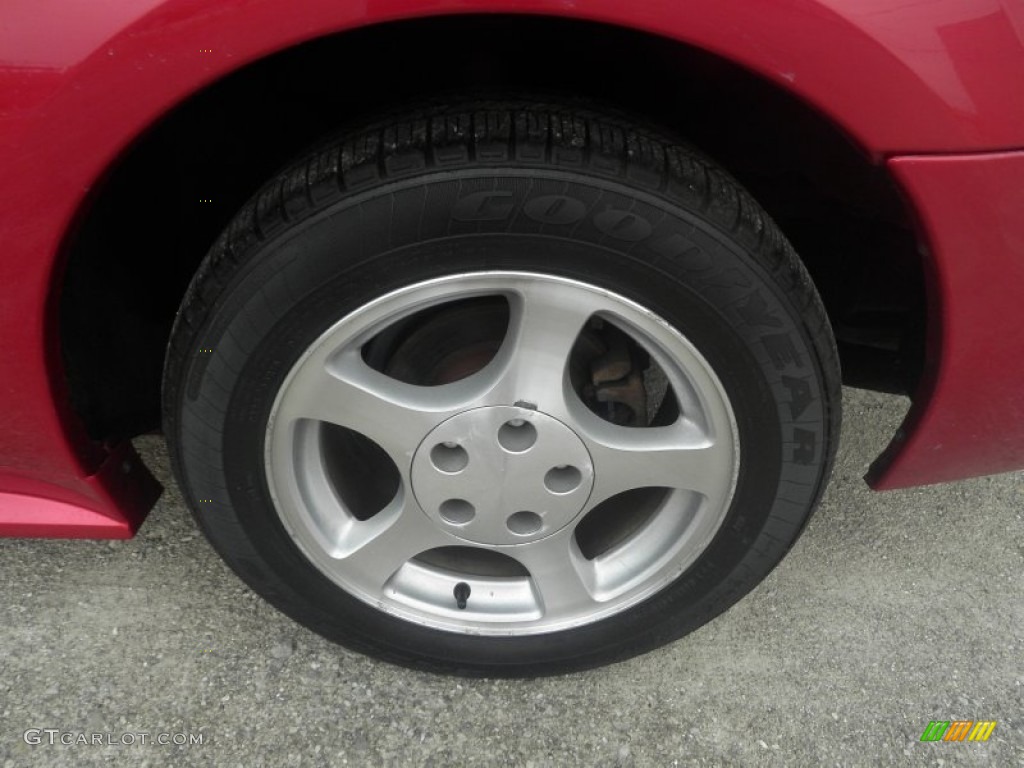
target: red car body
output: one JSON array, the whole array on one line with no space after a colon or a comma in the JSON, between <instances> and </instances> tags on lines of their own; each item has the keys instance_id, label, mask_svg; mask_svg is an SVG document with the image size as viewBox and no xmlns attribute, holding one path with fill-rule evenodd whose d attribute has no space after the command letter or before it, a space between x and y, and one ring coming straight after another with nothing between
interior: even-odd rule
<instances>
[{"instance_id":1,"label":"red car body","mask_svg":"<svg viewBox=\"0 0 1024 768\"><path fill-rule=\"evenodd\" d=\"M89 439L70 402L60 351L58 312L67 241L90 206L91 192L138 137L193 93L251 62L309 40L397 20L443 15L496 13L570 17L647 32L713 54L759 75L825 115L895 181L913 213L924 260L928 307L926 366L909 416L868 476L873 487L885 490L1024 468L1024 140L1024 4L1018 0L946 0L909 4L886 0L526 0L303 0L115 0L85 4L61 0L7 0L0 9L0 345L0 535L115 538L131 537L160 490L127 441L100 443Z\"/></svg>"}]
</instances>

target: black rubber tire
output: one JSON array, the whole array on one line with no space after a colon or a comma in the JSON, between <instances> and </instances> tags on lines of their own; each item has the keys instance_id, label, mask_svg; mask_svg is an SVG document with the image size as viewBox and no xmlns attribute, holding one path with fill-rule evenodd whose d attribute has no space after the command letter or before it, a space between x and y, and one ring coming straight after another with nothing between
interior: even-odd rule
<instances>
[{"instance_id":1,"label":"black rubber tire","mask_svg":"<svg viewBox=\"0 0 1024 768\"><path fill-rule=\"evenodd\" d=\"M328 638L393 662L472 674L537 675L582 668L622 659L676 639L720 614L764 578L792 546L820 498L830 470L839 434L840 381L836 349L820 299L795 253L768 216L725 171L669 135L607 114L527 102L477 102L417 110L325 143L272 180L242 209L205 258L184 299L170 342L164 379L164 425L176 476L203 532L245 582L285 613ZM446 274L496 268L533 270L575 278L614 290L660 314L699 348L725 385L737 419L743 457L734 501L716 537L692 567L651 598L607 619L567 631L513 638L477 637L429 629L390 616L351 596L324 576L295 547L276 514L263 471L263 443L269 409L285 375L306 347L344 314L397 287ZM582 216L521 215L525 203L544 195L562 196Z\"/></svg>"}]
</instances>

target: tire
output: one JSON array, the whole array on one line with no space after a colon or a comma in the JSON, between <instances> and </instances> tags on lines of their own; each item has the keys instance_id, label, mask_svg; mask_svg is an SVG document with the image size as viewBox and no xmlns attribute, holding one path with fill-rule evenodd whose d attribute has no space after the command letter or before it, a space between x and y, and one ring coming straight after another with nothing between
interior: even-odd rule
<instances>
[{"instance_id":1,"label":"tire","mask_svg":"<svg viewBox=\"0 0 1024 768\"><path fill-rule=\"evenodd\" d=\"M679 638L726 610L765 577L798 538L824 489L838 438L840 396L837 354L821 302L804 268L772 221L726 172L668 135L609 114L528 102L476 102L418 110L329 141L270 181L238 214L207 256L187 292L173 331L164 374L164 424L177 479L207 538L245 582L284 613L331 640L393 662L461 673L526 676L581 669L630 657Z\"/></svg>"}]
</instances>

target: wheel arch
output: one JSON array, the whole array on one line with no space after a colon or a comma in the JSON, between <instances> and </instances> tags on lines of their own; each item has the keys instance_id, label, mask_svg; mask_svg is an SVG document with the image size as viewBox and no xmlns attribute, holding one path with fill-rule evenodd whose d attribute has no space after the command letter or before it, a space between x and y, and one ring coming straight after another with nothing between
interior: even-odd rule
<instances>
[{"instance_id":1,"label":"wheel arch","mask_svg":"<svg viewBox=\"0 0 1024 768\"><path fill-rule=\"evenodd\" d=\"M268 176L311 142L349 120L388 108L393 101L416 97L440 72L452 70L456 55L424 62L423 39L440 40L447 51L468 35L485 39L501 28L518 41L531 38L534 46L560 44L563 54L533 67L501 67L505 47L491 42L460 48L479 74L436 79L437 91L497 88L583 94L662 123L727 165L780 220L800 250L823 254L812 268L835 314L854 311L861 298L840 290L849 275L828 265L821 233L845 205L853 212L842 226L864 230L863 221L871 220L871 237L897 259L900 282L916 280L913 247L901 233L909 232L908 219L897 192L866 147L806 103L728 60L682 43L618 27L547 17L489 17L459 16L382 25L314 41L246 66L193 95L139 136L112 166L79 213L81 224L65 244L68 270L62 275L60 333L76 406L95 438L146 428L146 415L133 402L140 391L153 403L157 355L148 360L146 379L132 378L143 369L122 364L121 375L111 376L124 349L137 350L168 334L173 310L200 259L233 214ZM333 99L317 97L316 71L346 71L388 49L388 65L370 81L352 82ZM148 244L158 254L143 264L131 258L138 226L119 238L114 231L125 222L145 223L160 236ZM623 53L617 74L588 89L588 67L596 67L608 45ZM88 329L121 328L121 337L101 349L102 335ZM141 203L136 190L155 177L164 182ZM823 190L832 201L809 211L810 198ZM255 146L280 146L280 152L256 158ZM251 141L242 134L254 120L264 124ZM418 60L421 75L399 84ZM167 293L155 302L149 291L164 287ZM96 368L108 371L102 381L89 376ZM803 228L802 217L817 223ZM381 81L390 86L382 99ZM96 303L97 292L110 299Z\"/></svg>"}]
</instances>

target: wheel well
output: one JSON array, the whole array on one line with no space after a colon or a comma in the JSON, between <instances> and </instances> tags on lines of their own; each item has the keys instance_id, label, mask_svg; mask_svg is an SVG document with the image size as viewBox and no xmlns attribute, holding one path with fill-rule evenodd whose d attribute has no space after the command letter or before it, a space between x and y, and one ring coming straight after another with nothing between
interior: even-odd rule
<instances>
[{"instance_id":1,"label":"wheel well","mask_svg":"<svg viewBox=\"0 0 1024 768\"><path fill-rule=\"evenodd\" d=\"M60 303L60 340L73 404L94 439L129 436L158 427L162 363L173 318L191 276L221 229L267 178L308 145L358 119L431 94L538 92L600 102L669 127L730 170L774 217L804 259L822 295L840 345L846 381L903 392L918 376L922 363L924 312L922 267L908 213L889 176L832 123L779 88L718 57L661 37L599 24L540 17L466 16L387 24L341 34L296 47L244 68L190 98L139 138L106 175L68 244Z\"/></svg>"}]
</instances>

